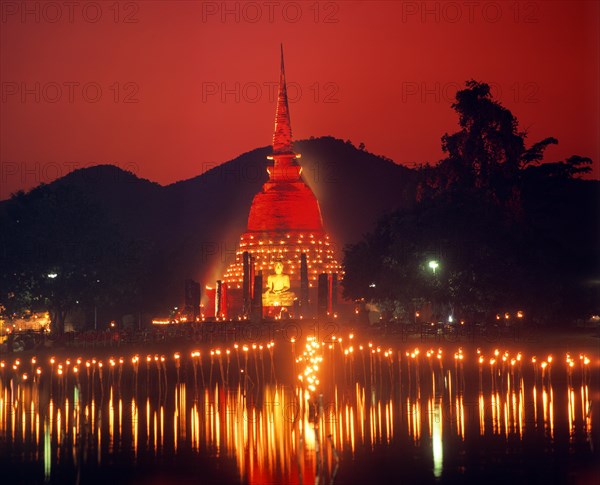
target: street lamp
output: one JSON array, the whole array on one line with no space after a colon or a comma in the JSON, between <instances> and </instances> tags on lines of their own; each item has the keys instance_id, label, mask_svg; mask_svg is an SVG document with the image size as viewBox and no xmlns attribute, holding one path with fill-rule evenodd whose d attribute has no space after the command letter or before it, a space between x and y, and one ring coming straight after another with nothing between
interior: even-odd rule
<instances>
[{"instance_id":1,"label":"street lamp","mask_svg":"<svg viewBox=\"0 0 600 485\"><path fill-rule=\"evenodd\" d=\"M432 270L434 275L436 273L436 269L439 267L439 263L435 260L431 260L433 261L429 261L428 265Z\"/></svg>"}]
</instances>

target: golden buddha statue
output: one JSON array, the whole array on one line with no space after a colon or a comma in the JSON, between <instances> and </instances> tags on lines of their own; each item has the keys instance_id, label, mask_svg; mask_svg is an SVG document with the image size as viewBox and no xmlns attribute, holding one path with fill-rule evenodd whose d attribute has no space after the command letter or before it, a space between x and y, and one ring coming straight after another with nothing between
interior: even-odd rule
<instances>
[{"instance_id":1,"label":"golden buddha statue","mask_svg":"<svg viewBox=\"0 0 600 485\"><path fill-rule=\"evenodd\" d=\"M275 273L268 276L267 281L267 289L263 295L263 306L292 306L295 298L294 292L290 291L290 276L282 272L284 267L282 262L276 262L274 267Z\"/></svg>"}]
</instances>

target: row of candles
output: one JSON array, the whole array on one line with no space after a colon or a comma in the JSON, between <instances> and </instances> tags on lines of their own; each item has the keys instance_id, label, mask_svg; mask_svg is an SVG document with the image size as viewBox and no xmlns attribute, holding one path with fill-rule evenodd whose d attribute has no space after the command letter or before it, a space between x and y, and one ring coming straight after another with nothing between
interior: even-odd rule
<instances>
[{"instance_id":1,"label":"row of candles","mask_svg":"<svg viewBox=\"0 0 600 485\"><path fill-rule=\"evenodd\" d=\"M366 344L357 344L352 333L346 338L335 336L324 342L319 342L313 337L308 338L302 355L296 356L295 348L296 340L291 338L293 356L295 365L306 363L303 373L298 375L298 379L310 393L315 393L315 386L318 382L311 360L315 351L326 357L326 366L333 383L339 383L341 375L336 379L335 370L343 367L344 382L352 384L357 381L361 363L364 382L372 384L389 382L393 390L395 380L402 383L402 373L410 390L413 386L419 390L422 365L428 366L432 374L434 390L436 386L436 375L443 379L445 375L444 362L452 359L454 363L454 381L459 392L465 389L464 363L467 359L462 347L452 353L440 348L436 350L432 348L422 350L417 347L407 350L396 350L390 347L385 348L370 342ZM556 365L556 360L551 354L539 359L535 354L526 360L522 351L513 352L506 350L495 349L487 356L477 347L477 361L479 372L479 389L483 387L484 370L489 369L492 389L507 388L519 388L522 384L523 370L527 360L534 372L534 384L551 385L552 377L552 367ZM572 387L574 375L577 370L582 386L590 383L590 357L580 352L577 359L567 352L564 360L568 385ZM399 379L394 379L394 374L397 370ZM389 373L389 381L385 376ZM355 355L359 361L355 362Z\"/></svg>"},{"instance_id":2,"label":"row of candles","mask_svg":"<svg viewBox=\"0 0 600 485\"><path fill-rule=\"evenodd\" d=\"M148 354L144 357L136 354L128 358L122 356L116 357L112 356L105 360L96 358L68 357L60 360L53 356L49 357L50 371L50 377L58 378L59 382L70 374L78 378L82 372L87 371L87 375L98 373L101 382L106 368L111 379L120 383L124 366L129 362L137 380L140 363L146 362L146 375L149 380L151 367L156 366L160 386L163 376L166 381L167 364L173 362L179 381L181 364L185 357L184 353L176 351L170 357L163 354ZM269 373L272 378L275 374L275 368L273 360L273 352L275 344L273 341L263 344L242 345L235 343L232 348L220 349L211 349L204 353L198 350L191 351L188 356L196 378L199 368L203 384L205 385L203 366L203 360L208 357L210 361L210 383L213 379L213 368L217 362L222 382L226 382L229 377L229 367L234 354L240 374L245 374L244 379L250 379L248 370L249 356L253 357L256 379L260 374L257 361L261 361L263 379L265 375L263 355L266 350L270 358L270 366ZM16 358L12 363L0 360L0 379L14 377L24 382L32 380L37 381L46 373L44 368L35 355L29 359L29 367L27 371L27 360ZM12 368L12 377L10 372Z\"/></svg>"},{"instance_id":3,"label":"row of candles","mask_svg":"<svg viewBox=\"0 0 600 485\"><path fill-rule=\"evenodd\" d=\"M136 354L130 357L110 357L104 361L100 359L66 358L60 362L55 356L49 358L51 375L61 377L71 374L77 377L83 370L98 372L99 378L103 380L103 369L107 368L111 379L120 382L124 366L128 363L132 365L136 378L140 364L145 361L148 377L153 364L157 369L160 385L163 377L166 382L167 364L174 363L179 381L181 362L187 357L191 362L195 378L200 374L203 385L207 385L202 361L210 360L209 383L213 382L213 374L217 372L222 382L229 382L231 360L235 359L239 378L254 384L261 376L265 380L265 363L262 356L266 349L270 360L268 374L275 378L274 351L275 343L271 341L263 344L234 344L232 348L217 348L204 352L197 350L187 353L175 352L170 356L156 354L143 356ZM369 378L371 383L383 378L381 367L382 362L388 362L391 382L393 382L392 370L397 356L399 373L402 359L408 368L408 379L419 379L419 367L423 354L418 347L405 351L383 348L370 342L366 344L355 344L354 334L350 334L346 340L341 337L333 337L326 342L320 342L314 337L308 337L302 355L296 356L294 337L290 340L295 367L302 362L307 364L299 379L311 393L316 390L316 371L327 351L332 359L339 357L343 360L344 380L354 382L354 354L360 354L362 361L363 377L367 379L366 353L368 360ZM477 348L477 359L481 384L484 367L489 366L493 385L497 376L506 376L514 382L520 376L525 359L522 352L512 353L496 349L487 357ZM39 379L45 370L36 356L29 358L29 371L26 362L17 357L12 363L0 360L0 378L10 377L11 368L15 377L24 381ZM589 366L591 362L587 355L580 353L578 359L567 353L564 360L568 381L572 386L574 373L578 367L583 384L590 380ZM533 355L530 359L536 381L541 377L542 383L550 383L554 361L552 354L543 359ZM432 371L435 361L443 375L445 350L429 348L423 353ZM463 363L466 359L463 349L459 348L453 355L455 374L462 374ZM332 362L331 371L335 374L335 366ZM259 371L259 361L263 372ZM215 363L218 370L214 371ZM254 373L254 379L249 374Z\"/></svg>"}]
</instances>

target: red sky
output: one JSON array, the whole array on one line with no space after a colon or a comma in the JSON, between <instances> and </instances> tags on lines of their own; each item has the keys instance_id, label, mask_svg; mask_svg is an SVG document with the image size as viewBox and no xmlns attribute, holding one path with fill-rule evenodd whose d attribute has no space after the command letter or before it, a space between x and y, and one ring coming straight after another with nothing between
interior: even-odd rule
<instances>
[{"instance_id":1,"label":"red sky","mask_svg":"<svg viewBox=\"0 0 600 485\"><path fill-rule=\"evenodd\" d=\"M33 2L7 1L0 3L1 92L0 137L0 200L17 190L64 175L72 168L109 162L134 171L137 175L164 184L198 175L208 168L271 141L275 107L274 90L279 68L279 42L284 42L291 115L295 139L327 135L364 143L368 150L407 165L441 158L440 136L456 130L456 116L449 106L456 88L471 78L491 83L500 100L517 116L531 143L549 135L559 138L559 146L548 149L546 160L557 160L575 154L594 158L594 178L600 178L599 73L600 8L598 2L555 1L507 2L286 2L227 2L163 1L122 2L116 11L114 2Z\"/></svg>"}]
</instances>

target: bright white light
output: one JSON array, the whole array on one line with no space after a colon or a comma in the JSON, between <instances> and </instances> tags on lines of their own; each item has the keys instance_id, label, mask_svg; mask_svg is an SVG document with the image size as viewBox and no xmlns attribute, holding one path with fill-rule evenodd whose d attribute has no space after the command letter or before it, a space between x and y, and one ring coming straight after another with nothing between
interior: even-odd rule
<instances>
[{"instance_id":1,"label":"bright white light","mask_svg":"<svg viewBox=\"0 0 600 485\"><path fill-rule=\"evenodd\" d=\"M448 318L448 322L451 323L453 323L453 317L451 314Z\"/></svg>"},{"instance_id":2,"label":"bright white light","mask_svg":"<svg viewBox=\"0 0 600 485\"><path fill-rule=\"evenodd\" d=\"M368 286L371 288L375 288L376 286L376 284L374 283L372 283Z\"/></svg>"},{"instance_id":3,"label":"bright white light","mask_svg":"<svg viewBox=\"0 0 600 485\"><path fill-rule=\"evenodd\" d=\"M58 275L55 273L50 273L46 276L49 276L47 277L53 279L56 278Z\"/></svg>"},{"instance_id":4,"label":"bright white light","mask_svg":"<svg viewBox=\"0 0 600 485\"><path fill-rule=\"evenodd\" d=\"M432 270L435 275L436 270L439 266L439 264L437 261L433 260L431 261L429 261L428 265Z\"/></svg>"}]
</instances>

